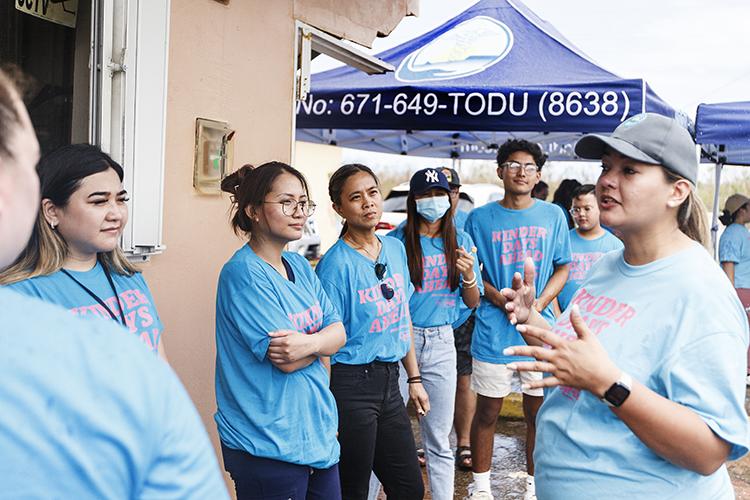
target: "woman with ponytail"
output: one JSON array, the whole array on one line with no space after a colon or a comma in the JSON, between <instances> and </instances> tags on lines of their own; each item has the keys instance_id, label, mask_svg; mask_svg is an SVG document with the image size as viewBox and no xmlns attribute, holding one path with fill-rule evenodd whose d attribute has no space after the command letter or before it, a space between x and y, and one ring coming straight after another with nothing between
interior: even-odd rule
<instances>
[{"instance_id":1,"label":"woman with ponytail","mask_svg":"<svg viewBox=\"0 0 750 500\"><path fill-rule=\"evenodd\" d=\"M331 358L331 389L336 399L339 415L339 441L341 445L340 471L343 499L367 499L371 472L380 480L388 497L409 500L423 499L424 491L411 425L399 388L399 360L403 364L408 380L408 393L420 417L426 415L430 409L415 355L408 302L413 292L404 246L396 238L376 236L375 229L382 214L383 202L377 177L367 166L350 163L338 169L329 180L329 192L334 210L345 220L343 234L318 263L316 270L324 288L342 316L347 336L346 345Z\"/></svg>"},{"instance_id":2,"label":"woman with ponytail","mask_svg":"<svg viewBox=\"0 0 750 500\"><path fill-rule=\"evenodd\" d=\"M537 419L537 438L535 454L537 498L558 500L609 497L734 499L725 461L738 459L748 451L748 421L744 405L748 319L735 291L705 248L707 237L704 209L695 193L698 170L696 147L689 133L675 120L649 113L634 116L617 127L611 136L587 135L576 144L576 153L582 158L601 159L602 171L595 189L603 223L621 234L625 250L610 252L596 262L571 303L551 328L533 308L533 262L526 261L523 277L517 274L512 289L504 289L508 318L515 323L529 345L507 348L507 355L532 356L536 361L517 361L507 368L546 372L549 376L531 385L548 389Z\"/></svg>"},{"instance_id":3,"label":"woman with ponytail","mask_svg":"<svg viewBox=\"0 0 750 500\"><path fill-rule=\"evenodd\" d=\"M336 437L337 413L324 358L333 355L344 344L345 334L340 318L307 261L301 255L283 251L286 244L302 237L302 228L316 206L309 198L306 180L299 171L282 162L268 162L256 168L246 165L222 181L222 190L231 194L233 206L232 228L249 240L224 264L219 277L216 310L216 370L217 422L225 468L234 480L237 499L275 499L280 498L341 499L338 473L339 447Z\"/></svg>"},{"instance_id":4,"label":"woman with ponytail","mask_svg":"<svg viewBox=\"0 0 750 500\"><path fill-rule=\"evenodd\" d=\"M409 303L413 326L416 356L424 386L430 398L431 411L420 423L432 498L436 500L449 500L453 499L455 469L449 437L453 422L457 376L456 353L452 324L458 319L460 310L457 306L460 300L470 310L478 306L483 286L478 264L473 254L474 244L469 235L455 229L450 198L451 188L444 173L435 169L423 169L412 175L407 202L407 215L406 224L390 233L405 244L411 282L415 289Z\"/></svg>"},{"instance_id":5,"label":"woman with ponytail","mask_svg":"<svg viewBox=\"0 0 750 500\"><path fill-rule=\"evenodd\" d=\"M41 205L30 241L21 255L12 266L0 274L0 283L24 294L57 304L82 317L101 316L117 322L136 335L154 352L165 358L162 337L163 328L147 285L138 269L126 259L119 245L120 238L128 219L128 194L122 183L124 174L121 166L95 145L76 144L62 147L43 157L37 167L41 191Z\"/></svg>"},{"instance_id":6,"label":"woman with ponytail","mask_svg":"<svg viewBox=\"0 0 750 500\"><path fill-rule=\"evenodd\" d=\"M727 198L720 220L726 227L720 239L719 246L719 259L722 268L732 284L750 319L750 233L745 225L750 221L750 199L740 194L734 194ZM750 386L750 367L745 382ZM748 350L748 362L750 366L750 350Z\"/></svg>"}]
</instances>

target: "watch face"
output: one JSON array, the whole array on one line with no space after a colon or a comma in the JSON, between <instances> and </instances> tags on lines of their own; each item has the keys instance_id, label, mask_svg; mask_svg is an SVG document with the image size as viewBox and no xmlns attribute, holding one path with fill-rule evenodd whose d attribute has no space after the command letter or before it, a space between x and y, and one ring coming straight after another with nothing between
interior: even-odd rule
<instances>
[{"instance_id":1,"label":"watch face","mask_svg":"<svg viewBox=\"0 0 750 500\"><path fill-rule=\"evenodd\" d=\"M621 405L630 394L630 390L620 383L616 383L607 391L605 395L605 399L613 405L617 407Z\"/></svg>"}]
</instances>

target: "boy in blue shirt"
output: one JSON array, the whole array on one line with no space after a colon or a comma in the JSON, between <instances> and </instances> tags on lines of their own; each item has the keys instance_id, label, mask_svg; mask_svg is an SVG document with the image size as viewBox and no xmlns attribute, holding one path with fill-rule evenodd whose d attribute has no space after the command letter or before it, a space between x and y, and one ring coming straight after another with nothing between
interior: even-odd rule
<instances>
[{"instance_id":1,"label":"boy in blue shirt","mask_svg":"<svg viewBox=\"0 0 750 500\"><path fill-rule=\"evenodd\" d=\"M597 260L610 251L622 249L624 244L610 232L601 227L599 219L599 210L593 184L586 184L581 186L574 191L571 212L577 227L570 231L571 253L572 262L567 282L557 298L560 311L565 311L573 297L584 281L591 267Z\"/></svg>"},{"instance_id":2,"label":"boy in blue shirt","mask_svg":"<svg viewBox=\"0 0 750 500\"><path fill-rule=\"evenodd\" d=\"M570 247L568 226L563 212L555 205L532 198L531 191L541 178L541 169L546 159L539 145L523 140L509 140L500 147L497 158L498 164L497 174L504 184L505 194L503 200L477 208L470 213L465 228L476 244L480 261L483 265L485 295L477 311L472 343L473 368L471 387L478 394L476 412L472 421L471 442L474 484L469 488L473 498L492 498L490 491L490 473L495 425L505 396L511 392L513 373L504 366L515 358L502 355L504 348L524 341L508 319L504 308L506 300L499 292L502 288L510 287L514 273L522 271L524 260L531 256L537 268L536 289L540 292L534 305L550 322L553 318L551 302L561 290L567 278L570 259ZM526 438L527 473L526 499L534 496L534 468L532 459L535 437L535 417L544 397L541 389L528 389L523 391L523 406L527 429ZM531 381L525 374L520 380L525 384Z\"/></svg>"}]
</instances>

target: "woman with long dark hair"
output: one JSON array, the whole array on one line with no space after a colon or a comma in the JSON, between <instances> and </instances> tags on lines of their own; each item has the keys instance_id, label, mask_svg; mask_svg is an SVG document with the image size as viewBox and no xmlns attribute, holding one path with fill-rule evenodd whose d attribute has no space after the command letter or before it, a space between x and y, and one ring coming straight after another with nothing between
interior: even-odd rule
<instances>
[{"instance_id":1,"label":"woman with long dark hair","mask_svg":"<svg viewBox=\"0 0 750 500\"><path fill-rule=\"evenodd\" d=\"M552 329L534 308L533 262L526 260L523 277L516 273L512 289L503 290L509 317L530 345L507 348L506 355L533 356L537 360L512 363L508 368L546 372L550 376L529 385L549 388L537 418L536 491L539 500L560 500L610 497L734 499L725 461L738 459L748 451L748 421L744 404L748 320L737 295L705 247L708 235L704 209L696 193L698 166L695 145L689 133L676 120L645 112L624 122L609 136L587 135L576 144L576 153L582 158L601 159L602 171L595 188L602 222L621 234L625 250L609 252L595 263L586 279Z\"/></svg>"},{"instance_id":2,"label":"woman with long dark hair","mask_svg":"<svg viewBox=\"0 0 750 500\"><path fill-rule=\"evenodd\" d=\"M389 233L405 244L411 282L415 290L409 302L414 334L415 352L424 386L430 398L431 411L420 423L432 499L453 499L455 468L449 440L455 404L456 370L456 352L452 325L459 315L458 301L462 301L469 309L477 308L483 287L477 260L473 257L474 243L466 233L455 229L451 212L450 187L446 176L437 169L424 169L415 173L410 180L410 189L407 199L407 218L405 226Z\"/></svg>"},{"instance_id":3,"label":"woman with long dark hair","mask_svg":"<svg viewBox=\"0 0 750 500\"><path fill-rule=\"evenodd\" d=\"M162 337L163 328L148 286L137 268L127 260L119 245L120 238L128 219L128 194L122 184L124 173L121 166L95 145L77 144L62 147L43 157L37 167L41 191L41 206L30 241L21 255L12 266L0 274L0 283L22 293L63 306L79 316L100 316L114 320L139 337L150 349L164 357Z\"/></svg>"},{"instance_id":4,"label":"woman with long dark hair","mask_svg":"<svg viewBox=\"0 0 750 500\"><path fill-rule=\"evenodd\" d=\"M329 388L329 379L323 357L332 355L344 344L345 336L339 316L304 256L284 251L286 244L301 237L304 224L316 207L309 195L306 180L299 171L282 162L269 162L254 168L248 164L222 181L222 189L231 194L233 203L232 226L236 233L243 234L248 240L223 267L219 278L216 311L216 331L217 349L216 370L217 422L225 467L234 481L238 498L267 499L287 498L340 499L338 471L339 446L336 440L337 419L335 402Z\"/></svg>"},{"instance_id":5,"label":"woman with long dark hair","mask_svg":"<svg viewBox=\"0 0 750 500\"><path fill-rule=\"evenodd\" d=\"M339 416L339 441L341 445L340 473L343 498L364 500L368 494L370 476L373 471L382 484L387 496L405 500L422 499L424 492L411 426L399 388L399 360L403 365L408 377L408 393L419 415L425 416L430 408L415 356L408 302L413 292L405 251L401 242L394 238L376 236L375 229L382 214L383 202L377 177L367 166L350 163L338 169L329 180L329 193L334 209L345 221L341 237L322 258L315 269L324 288L340 313L347 334L346 344L331 359L331 389L336 399Z\"/></svg>"}]
</instances>

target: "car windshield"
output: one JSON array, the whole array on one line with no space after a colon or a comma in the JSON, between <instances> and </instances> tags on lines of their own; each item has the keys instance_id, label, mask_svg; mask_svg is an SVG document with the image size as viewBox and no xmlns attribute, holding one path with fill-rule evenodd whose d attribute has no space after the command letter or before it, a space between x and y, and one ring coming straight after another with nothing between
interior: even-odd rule
<instances>
[{"instance_id":1,"label":"car windshield","mask_svg":"<svg viewBox=\"0 0 750 500\"><path fill-rule=\"evenodd\" d=\"M406 213L407 192L400 193L392 192L383 203L383 212L389 212Z\"/></svg>"}]
</instances>

